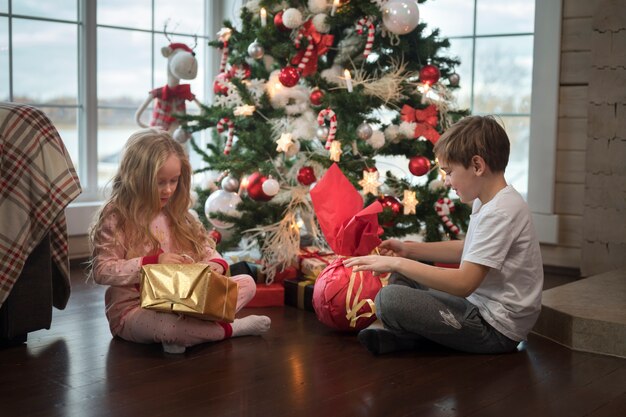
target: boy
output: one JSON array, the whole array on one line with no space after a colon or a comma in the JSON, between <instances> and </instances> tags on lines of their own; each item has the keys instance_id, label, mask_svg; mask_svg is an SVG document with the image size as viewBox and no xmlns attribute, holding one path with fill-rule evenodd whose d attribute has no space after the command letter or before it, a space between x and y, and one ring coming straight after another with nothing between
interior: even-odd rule
<instances>
[{"instance_id":1,"label":"boy","mask_svg":"<svg viewBox=\"0 0 626 417\"><path fill-rule=\"evenodd\" d=\"M448 129L435 145L434 151L446 176L446 185L454 189L462 202L474 204L465 241L419 242L383 241L380 246L381 256L356 257L343 262L354 270L370 270L377 273L392 272L390 284L382 289L375 299L378 321L358 334L359 341L372 353L379 354L416 348L430 341L457 350L476 353L501 353L515 351L519 342L525 340L539 315L543 282L542 258L528 207L521 196L504 178L510 146L507 134L492 116L471 116L463 119ZM417 261L460 263L459 269L438 268Z\"/></svg>"}]
</instances>

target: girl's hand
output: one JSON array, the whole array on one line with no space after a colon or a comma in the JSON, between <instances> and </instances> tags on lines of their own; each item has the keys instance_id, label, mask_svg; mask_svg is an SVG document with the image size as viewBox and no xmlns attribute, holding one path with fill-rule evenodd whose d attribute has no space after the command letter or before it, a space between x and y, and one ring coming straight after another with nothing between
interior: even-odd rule
<instances>
[{"instance_id":1,"label":"girl's hand","mask_svg":"<svg viewBox=\"0 0 626 417\"><path fill-rule=\"evenodd\" d=\"M392 256L407 257L407 251L403 242L399 240L395 239L390 239L384 241L380 244L378 248L381 255L386 256Z\"/></svg>"},{"instance_id":2,"label":"girl's hand","mask_svg":"<svg viewBox=\"0 0 626 417\"><path fill-rule=\"evenodd\" d=\"M189 264L193 263L193 259L187 255L182 254L170 253L161 253L158 258L158 264Z\"/></svg>"},{"instance_id":3,"label":"girl's hand","mask_svg":"<svg viewBox=\"0 0 626 417\"><path fill-rule=\"evenodd\" d=\"M382 273L393 272L398 260L388 256L369 255L369 256L356 257L344 260L342 264L346 267L351 267L353 271L359 271L366 270L371 271L378 275Z\"/></svg>"}]
</instances>

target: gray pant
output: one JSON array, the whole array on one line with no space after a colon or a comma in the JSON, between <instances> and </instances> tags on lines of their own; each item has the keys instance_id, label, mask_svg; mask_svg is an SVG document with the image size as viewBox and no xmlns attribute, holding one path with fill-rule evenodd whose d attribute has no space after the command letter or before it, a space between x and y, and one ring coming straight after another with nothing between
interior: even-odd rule
<instances>
[{"instance_id":1,"label":"gray pant","mask_svg":"<svg viewBox=\"0 0 626 417\"><path fill-rule=\"evenodd\" d=\"M389 285L381 289L375 300L377 317L381 320L385 328L402 338L419 340L424 338L450 348L471 353L502 353L515 351L518 343L501 334L482 318L477 307L465 299L443 292L427 288L399 274L393 274L390 278Z\"/></svg>"}]
</instances>

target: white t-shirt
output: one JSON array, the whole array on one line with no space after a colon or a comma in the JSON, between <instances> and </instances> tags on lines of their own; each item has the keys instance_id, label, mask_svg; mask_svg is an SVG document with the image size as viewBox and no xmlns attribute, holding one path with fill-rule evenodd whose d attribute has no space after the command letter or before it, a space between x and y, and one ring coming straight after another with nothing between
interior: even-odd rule
<instances>
[{"instance_id":1,"label":"white t-shirt","mask_svg":"<svg viewBox=\"0 0 626 417\"><path fill-rule=\"evenodd\" d=\"M496 329L509 338L516 341L524 340L536 322L541 308L541 297L543 285L543 266L539 243L536 236L528 206L521 195L510 184L497 193L493 199L484 205L477 199L474 201L461 261L468 261L490 267L489 271L481 284L467 299L478 308L483 318Z\"/></svg>"}]
</instances>

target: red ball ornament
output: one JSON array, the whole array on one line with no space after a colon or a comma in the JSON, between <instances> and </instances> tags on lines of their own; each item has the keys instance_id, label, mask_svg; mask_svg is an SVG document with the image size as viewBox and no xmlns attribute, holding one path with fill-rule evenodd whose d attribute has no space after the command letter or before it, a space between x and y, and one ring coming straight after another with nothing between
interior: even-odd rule
<instances>
[{"instance_id":1,"label":"red ball ornament","mask_svg":"<svg viewBox=\"0 0 626 417\"><path fill-rule=\"evenodd\" d=\"M374 166L370 167L363 168L365 169L363 170L371 173L372 172L376 172L379 170Z\"/></svg>"},{"instance_id":2,"label":"red ball ornament","mask_svg":"<svg viewBox=\"0 0 626 417\"><path fill-rule=\"evenodd\" d=\"M291 87L295 86L298 82L300 78L300 74L297 68L292 66L287 66L280 71L279 78L279 82L286 87Z\"/></svg>"},{"instance_id":3,"label":"red ball ornament","mask_svg":"<svg viewBox=\"0 0 626 417\"><path fill-rule=\"evenodd\" d=\"M316 88L311 92L310 97L310 101L314 106L318 106L322 104L322 101L325 95L324 94L320 89Z\"/></svg>"},{"instance_id":4,"label":"red ball ornament","mask_svg":"<svg viewBox=\"0 0 626 417\"><path fill-rule=\"evenodd\" d=\"M422 83L430 86L436 83L439 79L441 75L439 69L435 66L431 64L427 64L420 69L419 74L419 78Z\"/></svg>"},{"instance_id":5,"label":"red ball ornament","mask_svg":"<svg viewBox=\"0 0 626 417\"><path fill-rule=\"evenodd\" d=\"M413 175L417 176L421 176L429 172L431 167L431 164L429 159L423 156L414 156L409 161L409 170Z\"/></svg>"},{"instance_id":6,"label":"red ball ornament","mask_svg":"<svg viewBox=\"0 0 626 417\"><path fill-rule=\"evenodd\" d=\"M209 236L214 240L216 244L219 244L222 238L222 237L221 233L217 230L216 229L212 229L209 233Z\"/></svg>"},{"instance_id":7,"label":"red ball ornament","mask_svg":"<svg viewBox=\"0 0 626 417\"><path fill-rule=\"evenodd\" d=\"M233 77L241 79L246 79L250 78L251 74L251 68L249 64L245 63L241 64L236 64L232 65L229 71L230 76Z\"/></svg>"},{"instance_id":8,"label":"red ball ornament","mask_svg":"<svg viewBox=\"0 0 626 417\"><path fill-rule=\"evenodd\" d=\"M213 90L216 95L227 95L228 91L228 87L227 84L230 79L230 75L227 73L221 73L216 76L216 77L213 84Z\"/></svg>"},{"instance_id":9,"label":"red ball ornament","mask_svg":"<svg viewBox=\"0 0 626 417\"><path fill-rule=\"evenodd\" d=\"M250 198L256 201L267 201L271 200L272 196L268 196L262 189L262 185L268 178L259 172L256 172L248 176L247 193Z\"/></svg>"},{"instance_id":10,"label":"red ball ornament","mask_svg":"<svg viewBox=\"0 0 626 417\"><path fill-rule=\"evenodd\" d=\"M304 166L298 171L297 178L298 182L303 185L309 185L316 181L316 178L315 173L313 168L309 166Z\"/></svg>"},{"instance_id":11,"label":"red ball ornament","mask_svg":"<svg viewBox=\"0 0 626 417\"><path fill-rule=\"evenodd\" d=\"M387 222L381 225L388 227L393 226L393 222L398 215L403 211L403 205L396 197L388 195L379 196L378 200L381 204L383 206L383 210L387 209L387 212L389 209L392 213L391 219Z\"/></svg>"},{"instance_id":12,"label":"red ball ornament","mask_svg":"<svg viewBox=\"0 0 626 417\"><path fill-rule=\"evenodd\" d=\"M285 26L283 20L283 15L284 11L281 11L275 15L274 18L274 24L276 28L280 31L289 31L290 29Z\"/></svg>"}]
</instances>

